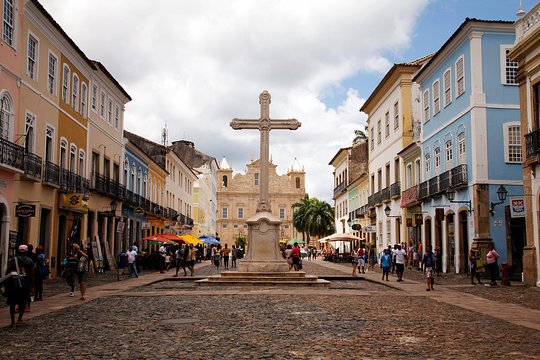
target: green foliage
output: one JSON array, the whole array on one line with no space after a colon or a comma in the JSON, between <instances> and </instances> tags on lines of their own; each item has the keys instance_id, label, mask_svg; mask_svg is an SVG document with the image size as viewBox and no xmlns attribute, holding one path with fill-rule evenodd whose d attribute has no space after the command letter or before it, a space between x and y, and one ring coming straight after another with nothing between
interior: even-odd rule
<instances>
[{"instance_id":1,"label":"green foliage","mask_svg":"<svg viewBox=\"0 0 540 360\"><path fill-rule=\"evenodd\" d=\"M307 237L308 242L310 236L314 236L323 237L335 233L334 218L334 209L327 203L316 198L310 198L307 193L300 201L292 205L293 211L293 224L298 232L302 232L304 241Z\"/></svg>"},{"instance_id":2,"label":"green foliage","mask_svg":"<svg viewBox=\"0 0 540 360\"><path fill-rule=\"evenodd\" d=\"M247 238L246 236L242 234L243 235L238 235L235 240L235 245L238 247L245 248L245 247L247 243Z\"/></svg>"}]
</instances>

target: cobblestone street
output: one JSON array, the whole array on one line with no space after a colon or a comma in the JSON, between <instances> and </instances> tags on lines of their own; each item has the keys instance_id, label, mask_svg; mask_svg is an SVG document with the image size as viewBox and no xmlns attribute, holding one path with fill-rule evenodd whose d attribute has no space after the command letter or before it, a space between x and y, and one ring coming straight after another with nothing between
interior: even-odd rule
<instances>
[{"instance_id":1,"label":"cobblestone street","mask_svg":"<svg viewBox=\"0 0 540 360\"><path fill-rule=\"evenodd\" d=\"M34 303L31 314L25 314L25 322L13 329L7 328L7 308L2 308L0 335L3 345L0 349L0 359L251 359L255 358L292 359L422 359L448 358L457 359L483 358L495 351L489 358L500 359L512 358L534 359L540 351L540 330L533 325L526 327L500 318L485 315L480 308L476 311L475 302L500 305L497 301L448 289L464 285L456 284L436 286L436 291L424 294L419 284L412 281L397 284L392 277L390 282L379 283L379 274L366 274L365 280L339 278L332 281L330 288L252 287L199 287L186 277L172 278L174 271L166 274L148 273L138 279L107 282L105 278L115 279L111 274L97 277L89 291L89 301L83 302L69 298L62 280L50 280L44 302ZM318 261L304 261L306 273L328 276L349 275L350 267L346 264L335 264ZM469 285L467 292L491 290L511 292L539 294L533 289L517 287L491 289ZM470 296L472 310L446 303L451 296ZM215 269L207 264L197 264L196 275L208 275L217 273ZM50 307L46 313L39 314L39 307ZM527 308L515 306L521 313L526 313ZM538 316L538 311L530 310L529 316ZM99 278L104 284L99 287Z\"/></svg>"}]
</instances>

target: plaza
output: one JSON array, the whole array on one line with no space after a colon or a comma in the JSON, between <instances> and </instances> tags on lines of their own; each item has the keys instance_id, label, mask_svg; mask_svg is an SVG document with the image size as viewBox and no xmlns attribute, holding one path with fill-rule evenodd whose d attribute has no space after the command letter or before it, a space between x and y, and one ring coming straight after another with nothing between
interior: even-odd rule
<instances>
[{"instance_id":1,"label":"plaza","mask_svg":"<svg viewBox=\"0 0 540 360\"><path fill-rule=\"evenodd\" d=\"M494 359L516 358L534 359L540 351L540 305L537 288L518 285L494 288L467 285L467 279L457 277L436 279L435 291L425 292L421 272L406 269L406 281L398 283L392 275L389 282L380 282L380 273L361 274L360 278L350 278L350 264L318 260L304 262L305 272L332 280L329 288L236 286L230 287L199 287L192 281L217 272L207 261L197 265L194 277L172 278L173 273L146 272L139 278L108 282L89 288L87 302L69 296L66 285L59 280L50 280L45 286L44 301L32 303L32 311L24 316L25 322L12 329L8 328L8 308L2 308L0 315L2 345L0 352L1 359L218 359L342 359L346 358L375 359L441 358L468 359L488 356Z\"/></svg>"}]
</instances>

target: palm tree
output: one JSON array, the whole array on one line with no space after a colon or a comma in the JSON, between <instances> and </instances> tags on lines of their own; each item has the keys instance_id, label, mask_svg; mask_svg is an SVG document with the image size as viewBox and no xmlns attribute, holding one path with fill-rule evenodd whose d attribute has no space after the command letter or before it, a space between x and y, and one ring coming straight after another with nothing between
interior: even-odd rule
<instances>
[{"instance_id":1,"label":"palm tree","mask_svg":"<svg viewBox=\"0 0 540 360\"><path fill-rule=\"evenodd\" d=\"M353 140L353 144L355 144L363 140L367 140L368 138L368 134L367 136L368 131L368 127L367 124L364 128L364 130L354 130L354 132L355 136Z\"/></svg>"},{"instance_id":2,"label":"palm tree","mask_svg":"<svg viewBox=\"0 0 540 360\"><path fill-rule=\"evenodd\" d=\"M303 240L309 242L310 236L323 237L331 234L335 232L334 219L334 209L327 203L316 198L310 198L307 193L299 202L292 205L294 210L293 215L293 224L299 233L301 231Z\"/></svg>"}]
</instances>

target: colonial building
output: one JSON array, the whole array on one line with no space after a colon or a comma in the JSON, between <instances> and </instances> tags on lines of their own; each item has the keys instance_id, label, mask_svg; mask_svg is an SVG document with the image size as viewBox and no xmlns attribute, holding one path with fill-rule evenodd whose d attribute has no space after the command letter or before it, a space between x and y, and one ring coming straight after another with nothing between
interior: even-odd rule
<instances>
[{"instance_id":1,"label":"colonial building","mask_svg":"<svg viewBox=\"0 0 540 360\"><path fill-rule=\"evenodd\" d=\"M513 22L466 19L414 78L421 88L422 120L422 133L421 142L423 162L422 179L419 189L424 222L422 238L424 242L442 250L442 271L465 272L469 263L467 256L472 242L479 243L483 256L488 243L494 244L501 257L499 262L508 264L511 274L521 274L525 233L524 212L517 213L510 206L506 195L517 201L523 201L522 148L518 87L515 79L518 64L507 57L514 43L515 33Z\"/></svg>"},{"instance_id":2,"label":"colonial building","mask_svg":"<svg viewBox=\"0 0 540 360\"><path fill-rule=\"evenodd\" d=\"M243 174L237 173L233 175L233 170L223 158L218 171L217 206L218 215L217 220L217 230L222 244L227 244L230 248L239 236L247 236L247 225L245 221L255 214L259 197L260 165L259 160L251 161L247 166L247 171ZM305 172L295 159L294 163L285 175L277 175L276 166L270 159L269 168L269 195L272 213L282 221L280 231L280 238L288 240L296 238L297 234L292 222L293 211L292 205L300 201L305 194Z\"/></svg>"},{"instance_id":3,"label":"colonial building","mask_svg":"<svg viewBox=\"0 0 540 360\"><path fill-rule=\"evenodd\" d=\"M540 3L538 3L526 14L520 10L518 19L515 24L516 38L514 45L509 54L512 59L518 61L519 65L516 80L519 84L520 112L521 135L524 139L522 146L522 153L526 155L523 161L523 174L524 204L526 228L526 242L523 249L523 279L526 284L540 286L540 252L540 231L538 218L540 199L540 90Z\"/></svg>"}]
</instances>

